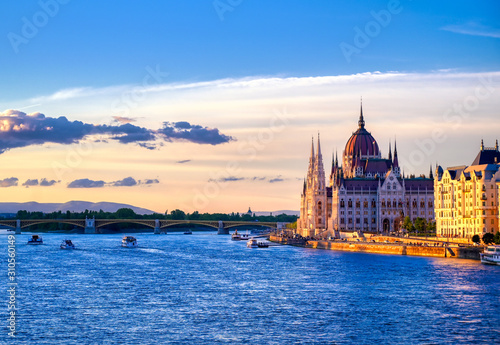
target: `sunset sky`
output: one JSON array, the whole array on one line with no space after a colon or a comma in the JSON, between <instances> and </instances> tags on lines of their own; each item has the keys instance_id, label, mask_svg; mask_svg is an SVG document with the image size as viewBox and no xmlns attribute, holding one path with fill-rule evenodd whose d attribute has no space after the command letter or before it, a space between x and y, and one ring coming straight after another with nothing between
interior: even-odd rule
<instances>
[{"instance_id":1,"label":"sunset sky","mask_svg":"<svg viewBox=\"0 0 500 345\"><path fill-rule=\"evenodd\" d=\"M490 147L500 138L500 3L496 1L358 1L238 0L121 2L43 0L1 2L0 45L0 188L1 202L64 202L73 200L121 202L161 212L178 208L188 212L245 212L250 205L253 211L298 210L302 183L307 168L311 139L320 133L325 169L330 170L332 153L341 153L352 132L356 130L361 96L367 128L376 139L385 157L390 143L397 140L399 158L406 174L428 174L430 164L446 166L470 164L479 150L481 139Z\"/></svg>"}]
</instances>

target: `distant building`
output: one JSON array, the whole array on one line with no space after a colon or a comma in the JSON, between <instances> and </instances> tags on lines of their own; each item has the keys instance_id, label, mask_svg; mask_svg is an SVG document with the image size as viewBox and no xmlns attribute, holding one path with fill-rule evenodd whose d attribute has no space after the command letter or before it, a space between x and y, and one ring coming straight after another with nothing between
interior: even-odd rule
<instances>
[{"instance_id":1,"label":"distant building","mask_svg":"<svg viewBox=\"0 0 500 345\"><path fill-rule=\"evenodd\" d=\"M342 158L342 165L339 165L337 155L333 161L328 186L326 184L319 135L316 154L312 144L307 177L304 182L301 198L300 217L297 224L297 231L304 236L314 236L328 232L333 234L337 231L350 232L399 232L404 217L409 216L412 220L423 218L430 222L434 220L434 190L432 170L429 177L409 178L402 176L399 164L396 143L394 145L394 157L390 146L388 157L383 159L376 140L365 128L362 105L357 130L352 134L345 147Z\"/></svg>"},{"instance_id":2,"label":"distant building","mask_svg":"<svg viewBox=\"0 0 500 345\"><path fill-rule=\"evenodd\" d=\"M485 148L482 140L480 151L471 166L448 167L445 171L438 165L436 172L435 184L436 222L438 236L469 238L476 234L481 235L488 232L495 233L499 230L500 196L499 190L500 186L500 154L497 140L495 148Z\"/></svg>"}]
</instances>

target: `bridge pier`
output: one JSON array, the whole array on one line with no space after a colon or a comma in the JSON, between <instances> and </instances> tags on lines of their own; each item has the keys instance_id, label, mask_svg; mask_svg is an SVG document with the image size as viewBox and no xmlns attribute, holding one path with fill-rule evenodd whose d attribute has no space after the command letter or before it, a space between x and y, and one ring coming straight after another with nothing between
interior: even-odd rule
<instances>
[{"instance_id":1,"label":"bridge pier","mask_svg":"<svg viewBox=\"0 0 500 345\"><path fill-rule=\"evenodd\" d=\"M18 219L16 222L16 225L15 234L21 234L21 220Z\"/></svg>"},{"instance_id":2,"label":"bridge pier","mask_svg":"<svg viewBox=\"0 0 500 345\"><path fill-rule=\"evenodd\" d=\"M155 221L154 234L160 234L161 232L160 226L160 222L157 218Z\"/></svg>"},{"instance_id":3,"label":"bridge pier","mask_svg":"<svg viewBox=\"0 0 500 345\"><path fill-rule=\"evenodd\" d=\"M86 216L85 222L85 226L84 233L87 234L95 234L96 232L95 222L95 218L89 219L88 220Z\"/></svg>"},{"instance_id":4,"label":"bridge pier","mask_svg":"<svg viewBox=\"0 0 500 345\"><path fill-rule=\"evenodd\" d=\"M227 235L229 234L229 230L228 228L224 228L224 226L222 225L224 225L222 221L219 221L218 231L218 235Z\"/></svg>"}]
</instances>

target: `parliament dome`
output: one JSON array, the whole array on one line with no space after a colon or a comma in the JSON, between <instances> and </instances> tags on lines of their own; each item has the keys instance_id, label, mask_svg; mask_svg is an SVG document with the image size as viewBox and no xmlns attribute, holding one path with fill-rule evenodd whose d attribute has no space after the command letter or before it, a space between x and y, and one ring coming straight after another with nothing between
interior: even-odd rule
<instances>
[{"instance_id":1,"label":"parliament dome","mask_svg":"<svg viewBox=\"0 0 500 345\"><path fill-rule=\"evenodd\" d=\"M365 123L363 115L362 106L360 116L358 123L359 127L357 131L352 134L345 147L344 154L347 157L356 157L360 155L364 158L373 157L380 157L380 152L379 147L376 141L372 135L365 129Z\"/></svg>"}]
</instances>

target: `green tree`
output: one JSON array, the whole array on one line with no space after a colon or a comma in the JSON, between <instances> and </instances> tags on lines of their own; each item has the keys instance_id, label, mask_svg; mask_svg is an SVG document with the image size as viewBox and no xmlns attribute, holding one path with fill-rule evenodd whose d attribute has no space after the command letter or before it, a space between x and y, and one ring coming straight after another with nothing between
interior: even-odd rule
<instances>
[{"instance_id":1,"label":"green tree","mask_svg":"<svg viewBox=\"0 0 500 345\"><path fill-rule=\"evenodd\" d=\"M416 218L414 224L415 230L419 233L423 233L426 229L426 220L422 218Z\"/></svg>"},{"instance_id":2,"label":"green tree","mask_svg":"<svg viewBox=\"0 0 500 345\"><path fill-rule=\"evenodd\" d=\"M472 238L472 242L477 243L481 242L480 241L480 236L477 234L475 234Z\"/></svg>"},{"instance_id":3,"label":"green tree","mask_svg":"<svg viewBox=\"0 0 500 345\"><path fill-rule=\"evenodd\" d=\"M493 243L494 239L494 235L491 233L485 233L482 238L482 239L485 244L489 244Z\"/></svg>"},{"instance_id":4,"label":"green tree","mask_svg":"<svg viewBox=\"0 0 500 345\"><path fill-rule=\"evenodd\" d=\"M121 208L117 210L115 214L118 219L129 219L136 218L136 214L135 213L132 209L128 208Z\"/></svg>"},{"instance_id":5,"label":"green tree","mask_svg":"<svg viewBox=\"0 0 500 345\"><path fill-rule=\"evenodd\" d=\"M500 244L500 231L497 231L494 236L494 243L496 244Z\"/></svg>"},{"instance_id":6,"label":"green tree","mask_svg":"<svg viewBox=\"0 0 500 345\"><path fill-rule=\"evenodd\" d=\"M176 209L172 211L171 210L171 215L170 213L171 219L176 220L184 220L186 218L186 214L182 210Z\"/></svg>"},{"instance_id":7,"label":"green tree","mask_svg":"<svg viewBox=\"0 0 500 345\"><path fill-rule=\"evenodd\" d=\"M410 217L408 216L406 216L403 223L403 228L410 232L414 231L414 227Z\"/></svg>"}]
</instances>

